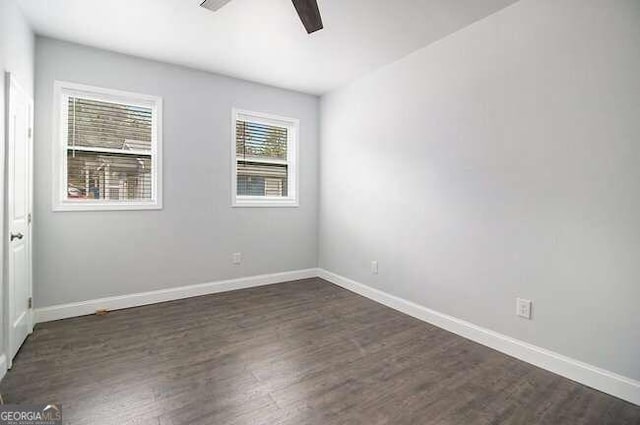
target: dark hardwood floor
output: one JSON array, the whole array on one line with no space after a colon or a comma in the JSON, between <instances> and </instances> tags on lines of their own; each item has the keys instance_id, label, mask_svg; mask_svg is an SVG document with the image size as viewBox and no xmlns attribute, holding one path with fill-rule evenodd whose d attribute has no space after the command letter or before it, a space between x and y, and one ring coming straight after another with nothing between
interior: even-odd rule
<instances>
[{"instance_id":1,"label":"dark hardwood floor","mask_svg":"<svg viewBox=\"0 0 640 425\"><path fill-rule=\"evenodd\" d=\"M26 342L0 387L7 403L63 403L64 424L291 424L464 424L595 424L640 424L640 408L517 360L397 312L316 278L111 312L104 317L88 316L40 324Z\"/></svg>"}]
</instances>

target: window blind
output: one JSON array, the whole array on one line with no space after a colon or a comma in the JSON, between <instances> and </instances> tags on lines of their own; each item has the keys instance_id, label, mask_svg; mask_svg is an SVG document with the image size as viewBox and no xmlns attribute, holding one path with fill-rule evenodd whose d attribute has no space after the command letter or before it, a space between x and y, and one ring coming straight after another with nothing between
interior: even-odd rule
<instances>
[{"instance_id":1,"label":"window blind","mask_svg":"<svg viewBox=\"0 0 640 425\"><path fill-rule=\"evenodd\" d=\"M286 128L238 119L236 126L237 195L242 196L288 197L288 175L289 171L288 156L288 132Z\"/></svg>"},{"instance_id":2,"label":"window blind","mask_svg":"<svg viewBox=\"0 0 640 425\"><path fill-rule=\"evenodd\" d=\"M153 196L152 180L152 154L153 110L150 108L69 96L67 103L67 197L74 200L91 199L110 201L142 201L151 200Z\"/></svg>"}]
</instances>

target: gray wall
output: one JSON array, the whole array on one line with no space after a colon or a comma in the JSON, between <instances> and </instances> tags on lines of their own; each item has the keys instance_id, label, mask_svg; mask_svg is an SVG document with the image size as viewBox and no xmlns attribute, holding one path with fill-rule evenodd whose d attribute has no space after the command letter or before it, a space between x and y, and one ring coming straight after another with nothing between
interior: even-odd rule
<instances>
[{"instance_id":1,"label":"gray wall","mask_svg":"<svg viewBox=\"0 0 640 425\"><path fill-rule=\"evenodd\" d=\"M320 267L450 315L636 379L640 379L640 223L640 3L636 0L524 0L377 71L322 99L321 118ZM516 296L534 300L533 321L518 319L515 315ZM379 260L380 275L370 274L370 260Z\"/></svg>"},{"instance_id":2,"label":"gray wall","mask_svg":"<svg viewBox=\"0 0 640 425\"><path fill-rule=\"evenodd\" d=\"M315 267L317 260L317 177L318 97L311 96L202 72L39 37L36 43L35 216L35 265L34 300L38 307L245 276ZM161 96L164 101L164 171L163 209L159 211L51 212L52 99L53 83L55 79ZM231 111L234 107L300 118L300 208L230 208L230 177ZM242 251L242 265L232 266L231 253Z\"/></svg>"},{"instance_id":3,"label":"gray wall","mask_svg":"<svg viewBox=\"0 0 640 425\"><path fill-rule=\"evenodd\" d=\"M11 72L24 90L29 94L33 94L34 52L34 36L18 7L17 2L13 0L0 0L0 142L0 188L4 188L4 174L5 158L4 154L5 144L5 72ZM4 216L4 190L0 190L0 240L5 241ZM3 272L0 272L0 311L4 310L5 306L3 296L4 291ZM0 271L3 271L4 255L4 244L0 242ZM4 326L2 322L4 316L0 313L0 345L4 346L3 338Z\"/></svg>"}]
</instances>

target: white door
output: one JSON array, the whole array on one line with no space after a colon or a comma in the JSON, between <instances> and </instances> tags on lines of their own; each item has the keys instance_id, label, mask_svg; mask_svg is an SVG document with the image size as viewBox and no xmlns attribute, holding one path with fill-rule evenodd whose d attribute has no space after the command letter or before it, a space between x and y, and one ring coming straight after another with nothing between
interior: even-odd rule
<instances>
[{"instance_id":1,"label":"white door","mask_svg":"<svg viewBox=\"0 0 640 425\"><path fill-rule=\"evenodd\" d=\"M9 366L28 334L32 332L31 297L31 250L32 140L33 102L11 75L7 74L6 78L7 96L6 148L7 164L6 193L7 208L6 213L7 233L6 248L7 314L7 330L9 350Z\"/></svg>"}]
</instances>

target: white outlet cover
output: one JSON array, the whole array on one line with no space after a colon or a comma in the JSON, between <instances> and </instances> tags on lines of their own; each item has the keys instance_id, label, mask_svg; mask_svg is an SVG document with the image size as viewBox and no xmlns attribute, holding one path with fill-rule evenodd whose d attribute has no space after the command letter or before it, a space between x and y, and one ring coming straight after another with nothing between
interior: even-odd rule
<instances>
[{"instance_id":1,"label":"white outlet cover","mask_svg":"<svg viewBox=\"0 0 640 425\"><path fill-rule=\"evenodd\" d=\"M378 274L378 262L374 260L375 261L371 261L371 273L374 274Z\"/></svg>"},{"instance_id":2,"label":"white outlet cover","mask_svg":"<svg viewBox=\"0 0 640 425\"><path fill-rule=\"evenodd\" d=\"M526 319L531 319L532 301L527 299L517 298L516 301L516 315L520 317L522 317Z\"/></svg>"},{"instance_id":3,"label":"white outlet cover","mask_svg":"<svg viewBox=\"0 0 640 425\"><path fill-rule=\"evenodd\" d=\"M240 264L241 262L241 253L233 253L232 256L232 260L233 264Z\"/></svg>"}]
</instances>

